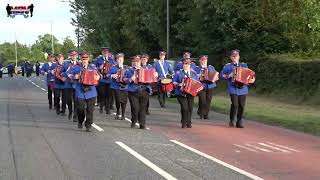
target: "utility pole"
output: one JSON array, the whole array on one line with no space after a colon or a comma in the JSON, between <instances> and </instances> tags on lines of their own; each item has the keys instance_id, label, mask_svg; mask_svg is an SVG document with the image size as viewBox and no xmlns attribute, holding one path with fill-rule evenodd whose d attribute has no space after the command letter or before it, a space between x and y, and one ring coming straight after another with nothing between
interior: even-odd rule
<instances>
[{"instance_id":1,"label":"utility pole","mask_svg":"<svg viewBox=\"0 0 320 180\"><path fill-rule=\"evenodd\" d=\"M15 67L17 68L17 61L18 63L17 56L17 43L16 32L15 34L15 53L16 63ZM17 73L17 72L16 71L16 73Z\"/></svg>"},{"instance_id":2,"label":"utility pole","mask_svg":"<svg viewBox=\"0 0 320 180\"><path fill-rule=\"evenodd\" d=\"M53 29L52 31L53 27L52 29L53 20L51 20L51 42L52 50L52 54L54 54L54 48L53 35Z\"/></svg>"}]
</instances>

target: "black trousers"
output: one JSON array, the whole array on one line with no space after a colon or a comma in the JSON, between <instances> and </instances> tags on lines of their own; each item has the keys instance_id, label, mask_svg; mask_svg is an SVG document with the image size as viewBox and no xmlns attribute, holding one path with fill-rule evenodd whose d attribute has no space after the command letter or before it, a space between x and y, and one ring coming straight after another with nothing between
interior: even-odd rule
<instances>
[{"instance_id":1,"label":"black trousers","mask_svg":"<svg viewBox=\"0 0 320 180\"><path fill-rule=\"evenodd\" d=\"M77 98L77 105L78 123L83 125L84 119L86 119L85 124L86 127L91 127L91 126L93 122L93 117L95 101L96 97L89 99L83 99Z\"/></svg>"},{"instance_id":2,"label":"black trousers","mask_svg":"<svg viewBox=\"0 0 320 180\"><path fill-rule=\"evenodd\" d=\"M9 77L13 77L13 71L9 71L8 74Z\"/></svg>"},{"instance_id":3,"label":"black trousers","mask_svg":"<svg viewBox=\"0 0 320 180\"><path fill-rule=\"evenodd\" d=\"M162 91L161 87L161 83L159 80L158 85L158 100L161 107L165 106L165 101L167 93L164 91Z\"/></svg>"},{"instance_id":4,"label":"black trousers","mask_svg":"<svg viewBox=\"0 0 320 180\"><path fill-rule=\"evenodd\" d=\"M1 70L0 72L0 78L2 78L2 76L3 72Z\"/></svg>"},{"instance_id":5,"label":"black trousers","mask_svg":"<svg viewBox=\"0 0 320 180\"><path fill-rule=\"evenodd\" d=\"M66 107L66 98L65 94L64 89L59 89L55 88L54 91L54 99L56 111L59 111L60 113L60 100L62 101L61 108L61 112L65 113Z\"/></svg>"},{"instance_id":6,"label":"black trousers","mask_svg":"<svg viewBox=\"0 0 320 180\"><path fill-rule=\"evenodd\" d=\"M134 92L129 92L128 95L130 103L131 109L131 120L132 124L135 124L137 122L139 122L140 126L145 126L146 120L146 111L145 109L146 107L149 94L149 93L145 91L140 91L142 92L138 92L132 93Z\"/></svg>"},{"instance_id":7,"label":"black trousers","mask_svg":"<svg viewBox=\"0 0 320 180\"><path fill-rule=\"evenodd\" d=\"M25 72L24 74L24 70L22 70L22 76L24 76Z\"/></svg>"},{"instance_id":8,"label":"black trousers","mask_svg":"<svg viewBox=\"0 0 320 180\"><path fill-rule=\"evenodd\" d=\"M111 103L113 98L112 91L112 89L110 87L110 83L99 83L98 88L99 101L100 109L101 109L105 108L106 112L110 112Z\"/></svg>"},{"instance_id":9,"label":"black trousers","mask_svg":"<svg viewBox=\"0 0 320 180\"><path fill-rule=\"evenodd\" d=\"M52 90L50 85L49 84L47 88L48 92L48 97L49 105L52 106L52 104L53 100L52 102L53 94L54 92ZM54 103L54 108L55 106L55 101Z\"/></svg>"},{"instance_id":10,"label":"black trousers","mask_svg":"<svg viewBox=\"0 0 320 180\"><path fill-rule=\"evenodd\" d=\"M210 107L213 95L213 89L204 89L198 93L199 101L199 110L200 116L208 116L210 109Z\"/></svg>"},{"instance_id":11,"label":"black trousers","mask_svg":"<svg viewBox=\"0 0 320 180\"><path fill-rule=\"evenodd\" d=\"M76 106L74 102L75 102L75 96L74 89L72 88L68 88L64 89L64 91L66 99L66 103L68 107L69 113L70 114L72 114L74 111L76 115L76 113L77 109L76 111ZM74 120L76 118L75 114L74 116Z\"/></svg>"},{"instance_id":12,"label":"black trousers","mask_svg":"<svg viewBox=\"0 0 320 180\"><path fill-rule=\"evenodd\" d=\"M191 120L193 108L194 101L194 97L190 95L185 95L187 96L177 96L177 99L180 105L181 109L181 122L183 126L187 125L191 125Z\"/></svg>"},{"instance_id":13,"label":"black trousers","mask_svg":"<svg viewBox=\"0 0 320 180\"><path fill-rule=\"evenodd\" d=\"M39 71L36 71L36 76L39 76Z\"/></svg>"},{"instance_id":14,"label":"black trousers","mask_svg":"<svg viewBox=\"0 0 320 180\"><path fill-rule=\"evenodd\" d=\"M246 95L242 95L238 96L239 95L230 94L231 101L230 116L230 121L233 122L234 122L235 117L237 117L237 125L241 125L242 123L242 118L244 110L246 99Z\"/></svg>"},{"instance_id":15,"label":"black trousers","mask_svg":"<svg viewBox=\"0 0 320 180\"><path fill-rule=\"evenodd\" d=\"M149 103L150 105L149 100L149 95L148 98L146 108L146 112L149 112Z\"/></svg>"},{"instance_id":16,"label":"black trousers","mask_svg":"<svg viewBox=\"0 0 320 180\"><path fill-rule=\"evenodd\" d=\"M124 117L127 101L128 96L128 92L123 90L118 90L112 89L115 99L116 108L117 112L117 115L120 115L120 107L121 109L121 113L122 117Z\"/></svg>"}]
</instances>

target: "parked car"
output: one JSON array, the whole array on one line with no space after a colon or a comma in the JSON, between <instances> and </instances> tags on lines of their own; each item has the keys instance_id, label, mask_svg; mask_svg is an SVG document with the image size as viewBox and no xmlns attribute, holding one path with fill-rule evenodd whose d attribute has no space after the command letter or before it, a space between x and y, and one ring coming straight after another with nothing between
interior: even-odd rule
<instances>
[{"instance_id":1,"label":"parked car","mask_svg":"<svg viewBox=\"0 0 320 180\"><path fill-rule=\"evenodd\" d=\"M17 72L17 74L21 74L22 73L22 69L21 66L17 66L17 70L16 68Z\"/></svg>"},{"instance_id":2,"label":"parked car","mask_svg":"<svg viewBox=\"0 0 320 180\"><path fill-rule=\"evenodd\" d=\"M8 69L5 67L2 68L2 73L4 74L8 74Z\"/></svg>"}]
</instances>

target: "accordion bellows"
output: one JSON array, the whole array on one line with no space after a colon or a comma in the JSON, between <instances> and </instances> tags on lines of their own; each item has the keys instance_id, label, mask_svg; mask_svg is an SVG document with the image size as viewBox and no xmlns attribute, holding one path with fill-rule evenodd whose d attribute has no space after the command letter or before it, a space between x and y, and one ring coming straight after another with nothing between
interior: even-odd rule
<instances>
[{"instance_id":1,"label":"accordion bellows","mask_svg":"<svg viewBox=\"0 0 320 180\"><path fill-rule=\"evenodd\" d=\"M80 74L80 83L84 85L98 85L98 80L95 79L95 75L97 75L97 71L95 70L82 70Z\"/></svg>"},{"instance_id":2,"label":"accordion bellows","mask_svg":"<svg viewBox=\"0 0 320 180\"><path fill-rule=\"evenodd\" d=\"M156 70L154 69L145 69L141 68L137 71L139 72L136 72L137 78L135 83L141 83L148 84L157 82L157 77L156 79L155 74Z\"/></svg>"},{"instance_id":3,"label":"accordion bellows","mask_svg":"<svg viewBox=\"0 0 320 180\"><path fill-rule=\"evenodd\" d=\"M250 79L254 78L255 76L255 72L248 68L238 67L234 68L234 72L233 70L234 75L232 79L233 82L240 83L247 85L251 84L249 83Z\"/></svg>"},{"instance_id":4,"label":"accordion bellows","mask_svg":"<svg viewBox=\"0 0 320 180\"><path fill-rule=\"evenodd\" d=\"M58 79L60 80L64 80L64 78L61 74L61 71L63 67L62 65L57 65L59 66L55 67L55 72L54 76Z\"/></svg>"},{"instance_id":5,"label":"accordion bellows","mask_svg":"<svg viewBox=\"0 0 320 180\"><path fill-rule=\"evenodd\" d=\"M201 82L198 81L191 78L187 78L189 77L183 79L183 83L181 84L183 84L181 88L182 92L189 94L193 96L197 96L198 92L200 92L204 88Z\"/></svg>"}]
</instances>

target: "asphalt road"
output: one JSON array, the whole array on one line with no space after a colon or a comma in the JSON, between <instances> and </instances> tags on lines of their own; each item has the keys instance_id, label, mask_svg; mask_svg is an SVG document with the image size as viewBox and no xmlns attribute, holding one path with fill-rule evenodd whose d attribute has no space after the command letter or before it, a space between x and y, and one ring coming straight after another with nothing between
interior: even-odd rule
<instances>
[{"instance_id":1,"label":"asphalt road","mask_svg":"<svg viewBox=\"0 0 320 180\"><path fill-rule=\"evenodd\" d=\"M156 99L151 99L150 104L151 115L147 116L147 126L150 130L130 129L130 122L115 120L113 115L99 114L97 108L94 115L95 128L90 133L77 129L77 124L64 117L55 115L55 111L48 109L47 94L43 77L16 77L12 78L4 77L0 81L0 179L38 180L72 179L81 180L128 179L132 180L171 179L182 179L186 180L209 179L226 180L241 179L293 179L303 177L307 179L319 179L320 139L316 137L251 122L247 123L247 127L241 130L228 128L226 124L227 116L211 112L210 121L200 121L194 112L194 121L192 129L180 129L179 106L171 102L166 109L160 109ZM127 118L130 118L128 101ZM291 163L301 161L300 166ZM264 132L258 129L260 128L268 130ZM265 139L260 142L261 138Z\"/></svg>"}]
</instances>

